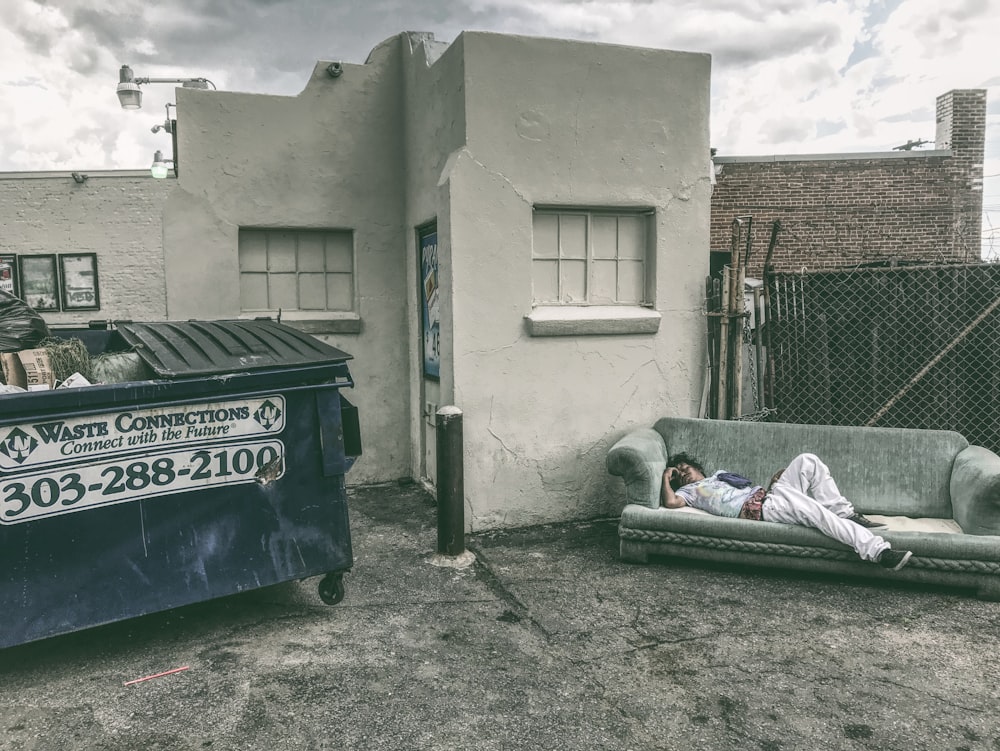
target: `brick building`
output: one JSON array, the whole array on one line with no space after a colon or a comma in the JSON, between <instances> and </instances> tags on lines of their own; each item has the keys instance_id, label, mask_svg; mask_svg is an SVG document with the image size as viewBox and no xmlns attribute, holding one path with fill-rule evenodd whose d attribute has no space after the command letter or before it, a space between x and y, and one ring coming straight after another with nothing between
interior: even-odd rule
<instances>
[{"instance_id":1,"label":"brick building","mask_svg":"<svg viewBox=\"0 0 1000 751\"><path fill-rule=\"evenodd\" d=\"M50 255L55 258L96 253L100 302L94 309L44 311L44 317L50 325L77 324L97 319L161 320L167 316L164 287L163 212L167 197L175 186L175 180L156 180L146 171L95 171L86 174L62 172L7 173L0 175L0 255L27 258Z\"/></svg>"},{"instance_id":2,"label":"brick building","mask_svg":"<svg viewBox=\"0 0 1000 751\"><path fill-rule=\"evenodd\" d=\"M775 271L829 268L904 258L938 262L979 262L980 256L983 162L986 121L986 90L953 90L937 98L935 149L931 150L748 157L718 155L714 158L717 174L712 200L711 251L727 259L731 244L733 218L752 215L754 244L748 268L750 276L761 276L773 219L781 220L782 230L773 259Z\"/></svg>"}]
</instances>

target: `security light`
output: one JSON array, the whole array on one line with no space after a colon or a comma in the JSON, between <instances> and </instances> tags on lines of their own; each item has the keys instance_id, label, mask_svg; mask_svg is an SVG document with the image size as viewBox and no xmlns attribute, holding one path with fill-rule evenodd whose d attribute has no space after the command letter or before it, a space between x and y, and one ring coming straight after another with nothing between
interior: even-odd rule
<instances>
[{"instance_id":1,"label":"security light","mask_svg":"<svg viewBox=\"0 0 1000 751\"><path fill-rule=\"evenodd\" d=\"M210 86L215 89L215 84L205 78L163 78L135 77L131 68L124 64L120 67L119 81L116 92L123 109L141 109L142 93L139 86L143 84L154 83L179 83L186 88L206 89Z\"/></svg>"},{"instance_id":2,"label":"security light","mask_svg":"<svg viewBox=\"0 0 1000 751\"><path fill-rule=\"evenodd\" d=\"M173 160L165 159L164 158L160 150L156 150L154 154L154 159L150 169L151 174L153 178L160 179L167 178L169 170L168 164L173 164Z\"/></svg>"}]
</instances>

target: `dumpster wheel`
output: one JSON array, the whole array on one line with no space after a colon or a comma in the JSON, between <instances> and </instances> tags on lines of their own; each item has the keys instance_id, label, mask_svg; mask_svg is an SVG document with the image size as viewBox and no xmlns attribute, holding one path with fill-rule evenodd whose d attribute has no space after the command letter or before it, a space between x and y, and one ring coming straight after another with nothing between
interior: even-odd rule
<instances>
[{"instance_id":1,"label":"dumpster wheel","mask_svg":"<svg viewBox=\"0 0 1000 751\"><path fill-rule=\"evenodd\" d=\"M343 600L345 593L343 578L343 572L330 572L323 577L318 586L318 592L321 599L327 605L335 605Z\"/></svg>"}]
</instances>

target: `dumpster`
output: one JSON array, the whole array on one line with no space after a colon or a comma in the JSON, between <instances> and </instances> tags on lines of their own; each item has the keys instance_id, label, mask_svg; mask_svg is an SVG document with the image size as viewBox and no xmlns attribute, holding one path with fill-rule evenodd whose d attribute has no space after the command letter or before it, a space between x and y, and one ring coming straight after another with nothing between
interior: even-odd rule
<instances>
[{"instance_id":1,"label":"dumpster","mask_svg":"<svg viewBox=\"0 0 1000 751\"><path fill-rule=\"evenodd\" d=\"M354 385L346 363L352 356L272 320L122 323L99 330L53 331L58 336L80 338L93 356L135 352L149 378L99 385L0 395L0 648L287 581L322 575L318 596L333 605L344 596L343 574L353 566L345 477L361 449L357 412L341 391Z\"/></svg>"}]
</instances>

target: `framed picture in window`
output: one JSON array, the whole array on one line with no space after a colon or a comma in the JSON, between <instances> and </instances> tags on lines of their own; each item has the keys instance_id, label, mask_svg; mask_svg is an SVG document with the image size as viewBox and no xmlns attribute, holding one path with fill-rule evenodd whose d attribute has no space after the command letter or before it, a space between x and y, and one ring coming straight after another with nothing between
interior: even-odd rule
<instances>
[{"instance_id":1,"label":"framed picture in window","mask_svg":"<svg viewBox=\"0 0 1000 751\"><path fill-rule=\"evenodd\" d=\"M59 311L59 303L56 258L55 254L43 254L41 255L19 255L18 261L22 294L21 298L30 306L37 311Z\"/></svg>"},{"instance_id":2,"label":"framed picture in window","mask_svg":"<svg viewBox=\"0 0 1000 751\"><path fill-rule=\"evenodd\" d=\"M0 254L0 289L20 298L20 286L18 282L17 254Z\"/></svg>"},{"instance_id":3,"label":"framed picture in window","mask_svg":"<svg viewBox=\"0 0 1000 751\"><path fill-rule=\"evenodd\" d=\"M80 254L60 254L59 258L61 286L60 288L63 311L82 310L94 310L100 307L98 284L97 257L95 253L82 253Z\"/></svg>"}]
</instances>

